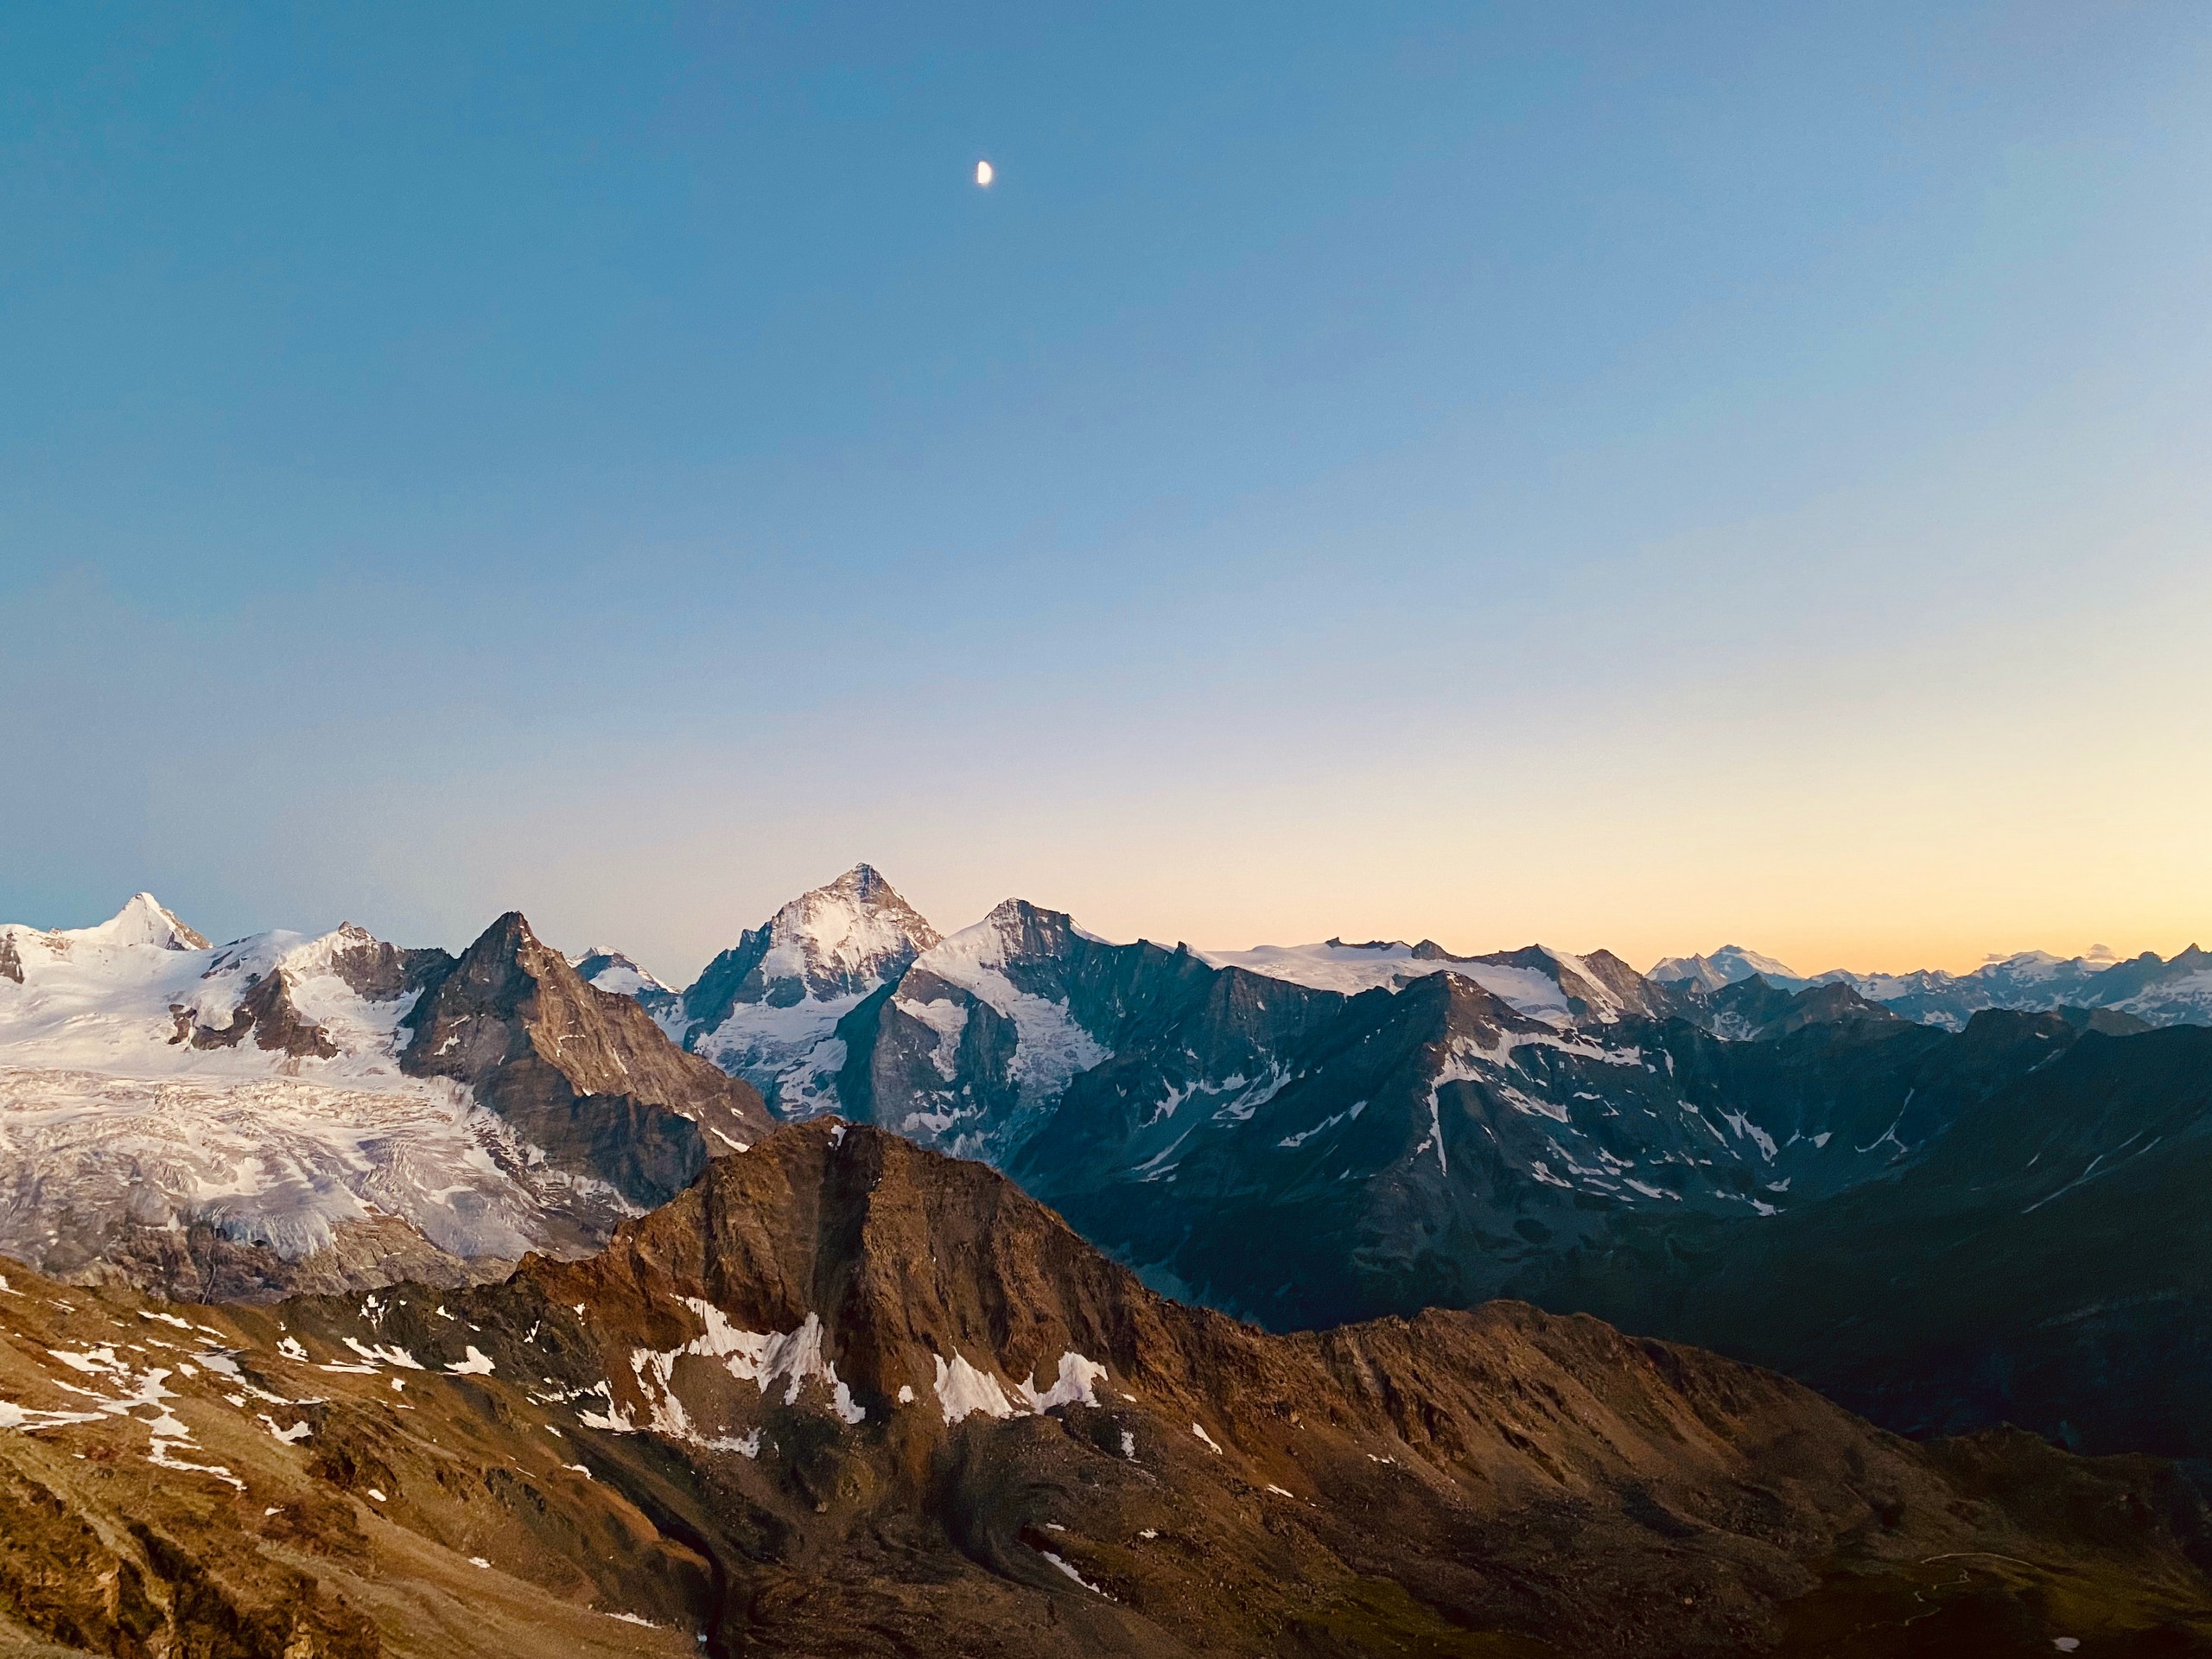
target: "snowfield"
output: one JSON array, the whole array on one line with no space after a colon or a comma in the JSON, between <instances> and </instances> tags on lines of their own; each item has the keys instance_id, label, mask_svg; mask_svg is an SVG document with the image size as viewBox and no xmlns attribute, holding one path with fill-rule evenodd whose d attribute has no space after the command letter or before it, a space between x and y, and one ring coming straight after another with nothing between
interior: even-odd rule
<instances>
[{"instance_id":1,"label":"snowfield","mask_svg":"<svg viewBox=\"0 0 2212 1659\"><path fill-rule=\"evenodd\" d=\"M72 931L0 926L0 1254L67 1271L126 1224L174 1230L200 1223L294 1262L330 1248L345 1224L397 1217L454 1257L507 1259L575 1239L579 1217L610 1219L630 1208L604 1185L543 1168L543 1155L454 1082L404 1076L398 1064L414 995L393 982L355 989L384 946L353 927L315 938L277 931L213 948L144 893L105 925ZM261 1047L239 1005L275 976L297 1020L317 1028L329 1055Z\"/></svg>"}]
</instances>

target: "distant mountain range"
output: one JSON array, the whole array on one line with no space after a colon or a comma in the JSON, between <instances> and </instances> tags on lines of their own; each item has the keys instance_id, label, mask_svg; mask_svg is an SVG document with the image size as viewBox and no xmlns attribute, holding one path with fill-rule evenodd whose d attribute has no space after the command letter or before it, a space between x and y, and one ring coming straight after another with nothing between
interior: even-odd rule
<instances>
[{"instance_id":1,"label":"distant mountain range","mask_svg":"<svg viewBox=\"0 0 2212 1659\"><path fill-rule=\"evenodd\" d=\"M1666 958L1650 969L1650 979L1709 993L1755 976L1789 990L1814 984L1841 983L1912 1020L1958 1030L1980 1011L2002 1009L2042 1012L2063 1007L2107 1008L2138 1017L2152 1026L2212 1024L2212 956L2192 944L2169 960L2148 951L2131 959L2083 957L2063 959L2038 951L1999 959L1962 976L1934 969L1900 974L1859 974L1840 969L1802 977L1775 959L1730 945L1705 957Z\"/></svg>"},{"instance_id":2,"label":"distant mountain range","mask_svg":"<svg viewBox=\"0 0 2212 1659\"><path fill-rule=\"evenodd\" d=\"M1344 942L1218 953L1101 940L1065 914L1011 899L970 928L944 938L866 866L785 907L684 994L671 1034L753 1078L786 1118L833 1111L1005 1169L1160 1287L1286 1330L1516 1294L1698 1339L1826 1378L1813 1340L1783 1342L1764 1311L1721 1292L1782 1238L1821 1238L1842 1214L1885 1239L1885 1206L1986 1181L1949 1150L1954 1129L2006 1122L2019 1095L2109 1052L2119 1122L2170 1110L2152 1049L2099 1047L2158 1026L2208 1019L2202 952L2103 966L2020 957L1969 976L1806 976L1738 946L1637 972L1612 954L1543 948L1460 957L1431 942ZM1961 1390L1958 1372L2041 1342L2024 1332L2079 1311L2053 1306L2049 1276L1984 1300L1986 1341L1971 1353L1904 1348L1885 1357L1885 1392L1847 1396L1901 1427L2021 1419L2094 1446L2142 1445L2143 1418L2111 1383L2074 1387L2118 1363L2069 1348L2041 1398L2001 1386ZM2109 1179L2097 1147L2020 1147L2055 1189L2083 1179L2028 1225L2068 1239L2076 1195ZM2171 1211L2124 1218L2124 1246L2174 1263ZM2171 1421L2157 1434L2164 1450L2212 1456L2212 1424L2177 1437ZM1873 1313L1810 1297L1798 1306L1844 1325ZM2183 1154L2173 1136L2146 1154L2153 1166ZM1827 1289L1832 1277L1808 1258L1794 1270ZM1910 1228L1894 1247L1916 1261Z\"/></svg>"},{"instance_id":3,"label":"distant mountain range","mask_svg":"<svg viewBox=\"0 0 2212 1659\"><path fill-rule=\"evenodd\" d=\"M679 992L607 949L566 961L507 916L462 955L398 950L351 928L317 940L273 933L216 949L145 895L94 930L0 929L0 1127L7 1135L0 1248L41 1268L218 1297L495 1274L527 1249L573 1257L783 1120L836 1115L1001 1167L1160 1289L1287 1330L1513 1294L1701 1341L1813 1377L1899 1427L2017 1420L2085 1445L2212 1455L2212 1433L2180 1406L2152 1422L2123 1399L2122 1378L2171 1365L2172 1332L2210 1329L2171 1208L2104 1213L2104 1195L2187 1167L2196 1130L2164 1054L2192 1052L2202 1028L2133 1035L2192 1014L2200 956L2034 972L2026 958L1946 982L1945 995L2076 1003L1917 1020L1900 980L1807 979L1737 947L1638 973L1614 955L1540 947L1463 957L1429 942L1344 942L1220 953L1099 938L1065 914L1014 899L946 936L864 865L781 907ZM2115 1276L2175 1315L2129 1320L2058 1295L2073 1280L2047 1272L1987 1293L1942 1352L1903 1327L1875 1385L1852 1371L1834 1332L1905 1317L1903 1305L1856 1305L1820 1263L1840 1236L1879 1236L1905 1276L1985 1247L1998 1281L2044 1249L2084 1252L2077 1216L2103 1216L2096 1251L2147 1265ZM2101 1077L2110 1136L2029 1141L2038 1100L2082 1067ZM1763 1262L1796 1239L1782 1296L1801 1278L1822 1292L1790 1301L1804 1331L1748 1294ZM2033 1247L1982 1214L2000 1171L2029 1182ZM1961 1205L1965 1237L1903 1218Z\"/></svg>"}]
</instances>

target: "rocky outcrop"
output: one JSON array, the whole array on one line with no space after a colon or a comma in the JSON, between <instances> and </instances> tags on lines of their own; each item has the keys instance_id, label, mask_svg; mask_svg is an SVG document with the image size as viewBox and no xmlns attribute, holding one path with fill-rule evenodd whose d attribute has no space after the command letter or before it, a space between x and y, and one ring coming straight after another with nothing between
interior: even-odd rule
<instances>
[{"instance_id":1,"label":"rocky outcrop","mask_svg":"<svg viewBox=\"0 0 2212 1659\"><path fill-rule=\"evenodd\" d=\"M460 958L432 975L407 1020L411 1033L399 1063L410 1076L449 1077L463 1084L560 1166L611 1185L634 1205L664 1203L693 1178L709 1159L747 1146L772 1127L755 1090L675 1046L634 1001L588 986L558 952L538 942L518 912L498 919Z\"/></svg>"},{"instance_id":2,"label":"rocky outcrop","mask_svg":"<svg viewBox=\"0 0 2212 1659\"><path fill-rule=\"evenodd\" d=\"M340 1052L327 1031L302 1015L294 1001L288 975L281 968L257 977L232 1009L228 1025L217 1029L197 1022L189 1008L173 1005L176 1034L171 1040L188 1040L192 1047L204 1050L237 1046L250 1032L257 1048L296 1058L334 1058Z\"/></svg>"},{"instance_id":3,"label":"rocky outcrop","mask_svg":"<svg viewBox=\"0 0 2212 1659\"><path fill-rule=\"evenodd\" d=\"M1281 1337L1156 1297L998 1175L877 1132L826 1121L781 1129L581 1262L529 1262L504 1285L296 1300L270 1309L174 1308L18 1275L0 1297L0 1614L48 1639L132 1654L648 1653L929 1659L975 1656L1542 1656L2050 1654L2056 1641L2141 1659L2212 1645L2212 1590L2189 1554L2205 1538L2202 1501L2153 1460L2077 1460L2017 1433L1914 1447L1771 1373L1513 1304Z\"/></svg>"},{"instance_id":4,"label":"rocky outcrop","mask_svg":"<svg viewBox=\"0 0 2212 1659\"><path fill-rule=\"evenodd\" d=\"M454 957L437 948L406 948L395 946L349 923L344 923L328 940L327 961L331 970L359 995L372 1002L391 1001L420 988L448 971Z\"/></svg>"},{"instance_id":5,"label":"rocky outcrop","mask_svg":"<svg viewBox=\"0 0 2212 1659\"><path fill-rule=\"evenodd\" d=\"M528 1264L509 1285L445 1298L467 1332L418 1302L380 1313L381 1340L424 1358L475 1352L575 1413L553 1421L594 1471L709 1561L721 1592L702 1634L723 1652L921 1655L1012 1652L1051 1629L1054 1649L1081 1654L1484 1652L1622 1654L1843 1651L1868 1628L1940 1614L2011 1637L1989 1652L2048 1652L2052 1638L2141 1617L2185 1642L2207 1592L2183 1548L2204 1522L2188 1487L2151 1463L2086 1465L2001 1439L1929 1452L1890 1439L1781 1376L1514 1304L1278 1338L1153 1294L998 1175L877 1132L820 1122L781 1131L582 1262ZM371 1340L351 1306L293 1305L292 1327L321 1340ZM2025 1564L2020 1577L1928 1574L1927 1560L1986 1549ZM2102 1539L2058 1517L2083 1500L2130 1518ZM2044 1597L2061 1573L2101 1586L2060 1615Z\"/></svg>"}]
</instances>

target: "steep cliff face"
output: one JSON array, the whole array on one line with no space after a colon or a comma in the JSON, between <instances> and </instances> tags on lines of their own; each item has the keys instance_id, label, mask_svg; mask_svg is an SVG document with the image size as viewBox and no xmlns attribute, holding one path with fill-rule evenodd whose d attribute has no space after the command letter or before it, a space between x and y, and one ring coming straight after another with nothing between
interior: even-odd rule
<instances>
[{"instance_id":1,"label":"steep cliff face","mask_svg":"<svg viewBox=\"0 0 2212 1659\"><path fill-rule=\"evenodd\" d=\"M581 1177L605 1181L633 1204L663 1203L690 1181L709 1158L744 1148L772 1128L756 1090L674 1046L636 1001L587 984L561 954L537 940L518 912L496 920L448 969L433 977L407 1020L412 1033L399 1063L410 1076L448 1077L464 1084L552 1160Z\"/></svg>"}]
</instances>

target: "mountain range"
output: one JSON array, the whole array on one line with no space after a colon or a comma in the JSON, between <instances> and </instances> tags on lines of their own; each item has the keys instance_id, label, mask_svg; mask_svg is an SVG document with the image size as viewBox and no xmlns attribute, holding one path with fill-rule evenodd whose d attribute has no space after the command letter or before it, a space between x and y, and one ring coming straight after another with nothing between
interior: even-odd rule
<instances>
[{"instance_id":1,"label":"mountain range","mask_svg":"<svg viewBox=\"0 0 2212 1659\"><path fill-rule=\"evenodd\" d=\"M0 929L0 1252L53 1274L117 1275L154 1288L230 1300L308 1286L373 1285L406 1275L450 1283L505 1270L530 1249L578 1251L602 1243L618 1221L672 1198L713 1156L757 1140L772 1124L752 1087L667 1043L634 1001L590 988L515 914L500 918L464 953L397 949L349 925L317 938L273 931L216 948L143 893L105 925L80 930Z\"/></svg>"},{"instance_id":2,"label":"mountain range","mask_svg":"<svg viewBox=\"0 0 2212 1659\"><path fill-rule=\"evenodd\" d=\"M1103 940L1064 914L1011 899L970 928L941 938L866 866L782 910L737 951L759 1006L810 1009L806 1031L752 1073L786 1118L832 1111L1004 1169L1159 1288L1286 1331L1512 1294L1698 1341L1815 1379L1887 1424L1915 1431L2018 1421L2081 1445L2212 1458L2212 1395L2170 1363L2212 1332L2186 1208L2120 1209L2086 1252L2080 1219L2118 1189L2115 1147L2133 1160L2127 1179L2180 1179L2202 1124L2163 1057L2210 1039L2190 1018L2199 952L2063 974L2030 972L2030 958L1957 979L1955 997L2017 1002L1939 1020L1872 995L1904 982L1801 976L1738 947L1637 972L1613 954L1543 948L1460 957L1431 942L1344 942L1218 953ZM1986 1255L1974 1319L1910 1330L1854 1371L1869 1332L1907 1315L1878 1281L1834 1273L1865 1238L1930 1287L1961 1251ZM2108 1136L2042 1135L2030 1101L2094 1065L2110 1092ZM2076 1276L2031 1271L2037 1250L2130 1262L2128 1314L2103 1308ZM1997 1216L1993 1178L2023 1180L2031 1250ZM775 966L821 963L855 937L884 942L836 977ZM2183 1403L2153 1410L2133 1379L2155 1376ZM708 1017L671 1034L725 1056ZM1770 1252L1800 1239L1788 1272L1759 1278ZM1920 1224L1928 1204L1960 1211L1948 1229Z\"/></svg>"},{"instance_id":3,"label":"mountain range","mask_svg":"<svg viewBox=\"0 0 2212 1659\"><path fill-rule=\"evenodd\" d=\"M2088 988L2086 1001L1921 1020L1841 974L1804 979L1737 949L1637 971L1613 954L1365 941L1217 952L1107 939L1021 899L946 936L866 865L785 906L679 991L610 949L566 958L510 913L461 953L394 947L356 928L213 944L144 893L93 929L0 928L0 1252L30 1268L0 1288L46 1323L15 1343L0 1430L86 1435L86 1459L192 1471L219 1438L221 1486L283 1484L282 1540L226 1500L143 1536L114 1504L0 1433L0 1506L41 1541L0 1556L0 1611L54 1605L54 1550L109 1560L101 1603L27 1626L99 1652L410 1652L375 1583L404 1580L458 1653L529 1632L565 1652L663 1650L574 1611L722 1652L1904 1652L1849 1631L1916 1630L1927 1651L2196 1651L2212 1532L2194 1486L2212 1466L2212 1258L2194 1215L2212 1129L2212 1027L2187 1021L2191 961L1979 979L1977 996ZM473 1539L480 1573L537 1563L503 1636L478 1615L453 1556ZM226 1649L188 1634L197 1582L245 1596L219 1619L282 1633ZM137 1320L221 1339L186 1360L104 1336ZM54 1355L110 1404L50 1400ZM238 1421L166 1405L196 1375ZM1923 1571L1986 1551L2018 1569ZM958 1609L968 1646L932 1646Z\"/></svg>"},{"instance_id":4,"label":"mountain range","mask_svg":"<svg viewBox=\"0 0 2212 1659\"><path fill-rule=\"evenodd\" d=\"M2044 1012L2068 1007L2108 1009L2139 1018L2152 1025L2212 1024L2212 956L2192 944L2167 960L2151 951L2123 961L2108 954L2063 959L2047 952L2026 952L1997 959L1964 975L1931 969L1897 974L1856 973L1838 969L1808 977L1798 976L1777 960L1732 945L1705 956L1663 959L1649 971L1652 980L1709 993L1755 976L1787 990L1821 983L1840 983L1910 1019L1957 1030L1981 1010L2003 1009Z\"/></svg>"},{"instance_id":5,"label":"mountain range","mask_svg":"<svg viewBox=\"0 0 2212 1659\"><path fill-rule=\"evenodd\" d=\"M881 1132L820 1121L782 1128L578 1262L532 1256L501 1284L297 1298L266 1308L179 1306L17 1274L0 1302L0 1610L39 1652L365 1659L373 1655L788 1655L816 1659L1034 1656L1541 1656L2175 1654L2212 1647L2211 1520L2196 1492L2153 1459L2076 1459L2018 1432L1912 1446L1775 1374L1514 1304L1275 1336L1151 1294L1001 1177Z\"/></svg>"}]
</instances>

